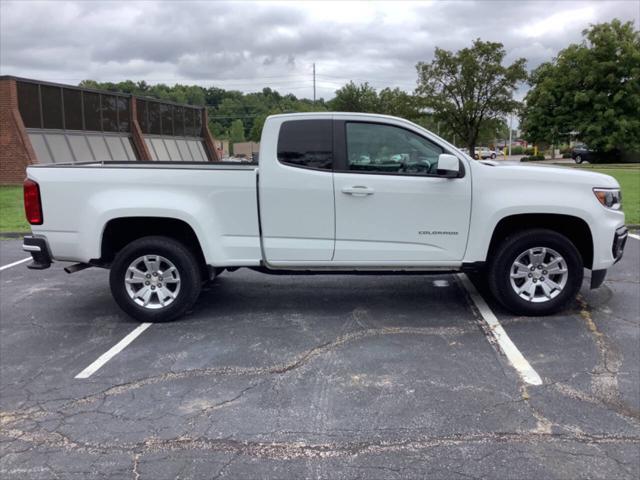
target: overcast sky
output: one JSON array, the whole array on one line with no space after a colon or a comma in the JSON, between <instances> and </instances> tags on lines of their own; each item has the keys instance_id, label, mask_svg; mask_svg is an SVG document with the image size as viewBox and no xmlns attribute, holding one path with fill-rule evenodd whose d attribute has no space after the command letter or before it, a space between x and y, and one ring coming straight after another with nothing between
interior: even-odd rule
<instances>
[{"instance_id":1,"label":"overcast sky","mask_svg":"<svg viewBox=\"0 0 640 480\"><path fill-rule=\"evenodd\" d=\"M530 69L550 59L570 43L581 41L581 31L590 24L618 18L640 23L640 0L602 1L522 1L328 2L213 2L163 1L133 2L103 1L49 2L0 0L0 73L72 84L88 78L100 81L145 80L150 83L186 83L254 91L266 86L301 97L312 97L312 62L316 63L318 97L331 98L335 90L349 80L368 82L377 88L397 86L410 91L415 87L417 61L431 61L435 46L455 50L469 45L475 38L503 42L508 52L508 60L525 56Z\"/></svg>"}]
</instances>

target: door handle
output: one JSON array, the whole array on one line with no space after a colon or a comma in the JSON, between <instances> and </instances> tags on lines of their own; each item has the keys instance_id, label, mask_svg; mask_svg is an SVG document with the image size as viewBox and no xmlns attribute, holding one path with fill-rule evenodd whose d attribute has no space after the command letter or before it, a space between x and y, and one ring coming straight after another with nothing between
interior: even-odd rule
<instances>
[{"instance_id":1,"label":"door handle","mask_svg":"<svg viewBox=\"0 0 640 480\"><path fill-rule=\"evenodd\" d=\"M344 187L341 189L342 193L348 194L354 196L365 196L374 194L374 189L364 186L356 185L358 186Z\"/></svg>"}]
</instances>

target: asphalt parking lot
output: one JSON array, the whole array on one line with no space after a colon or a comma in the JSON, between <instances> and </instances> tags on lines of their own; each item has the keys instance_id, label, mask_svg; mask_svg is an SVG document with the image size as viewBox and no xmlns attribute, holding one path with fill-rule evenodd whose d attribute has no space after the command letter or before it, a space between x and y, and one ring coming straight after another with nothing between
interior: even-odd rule
<instances>
[{"instance_id":1,"label":"asphalt parking lot","mask_svg":"<svg viewBox=\"0 0 640 480\"><path fill-rule=\"evenodd\" d=\"M3 479L46 478L378 478L638 478L640 474L640 241L630 237L624 259L610 271L604 287L590 292L586 285L570 311L547 318L514 317L485 298L506 332L543 384L528 384L504 355L461 279L456 276L268 276L245 270L223 274L202 295L194 311L180 322L152 325L87 378L74 378L139 326L120 312L109 294L106 270L92 269L67 276L60 263L43 272L26 270L24 263L0 271L0 475ZM26 258L18 240L1 240L0 266Z\"/></svg>"}]
</instances>

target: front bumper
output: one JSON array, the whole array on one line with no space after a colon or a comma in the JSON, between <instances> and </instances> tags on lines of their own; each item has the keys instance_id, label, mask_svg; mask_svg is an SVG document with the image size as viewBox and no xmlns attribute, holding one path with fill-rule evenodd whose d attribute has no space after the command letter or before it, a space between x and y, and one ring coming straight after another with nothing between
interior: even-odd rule
<instances>
[{"instance_id":1,"label":"front bumper","mask_svg":"<svg viewBox=\"0 0 640 480\"><path fill-rule=\"evenodd\" d=\"M44 238L31 236L25 236L23 240L23 250L31 254L33 261L26 268L40 270L50 268L52 261L46 241Z\"/></svg>"},{"instance_id":2,"label":"front bumper","mask_svg":"<svg viewBox=\"0 0 640 480\"><path fill-rule=\"evenodd\" d=\"M622 226L616 230L612 247L612 254L616 263L623 257L624 250L628 236L628 230L626 226Z\"/></svg>"},{"instance_id":3,"label":"front bumper","mask_svg":"<svg viewBox=\"0 0 640 480\"><path fill-rule=\"evenodd\" d=\"M614 239L612 244L611 251L615 264L622 258L628 235L628 227L622 226L615 231ZM593 289L600 287L605 279L607 271L606 269L600 269L596 270L592 270L590 288Z\"/></svg>"}]
</instances>

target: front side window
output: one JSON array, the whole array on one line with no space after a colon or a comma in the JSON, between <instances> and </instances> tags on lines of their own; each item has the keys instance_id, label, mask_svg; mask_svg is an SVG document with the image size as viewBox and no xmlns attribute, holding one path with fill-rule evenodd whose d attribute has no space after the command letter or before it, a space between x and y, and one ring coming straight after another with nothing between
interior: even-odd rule
<instances>
[{"instance_id":1,"label":"front side window","mask_svg":"<svg viewBox=\"0 0 640 480\"><path fill-rule=\"evenodd\" d=\"M394 174L409 174L436 175L439 155L445 150L427 139L402 128L393 126L369 123L354 123L346 123L347 164L349 170L365 172L370 172Z\"/></svg>"},{"instance_id":2,"label":"front side window","mask_svg":"<svg viewBox=\"0 0 640 480\"><path fill-rule=\"evenodd\" d=\"M295 120L285 122L281 125L278 142L278 160L282 163L293 166L327 170L331 170L333 165L333 139L332 120Z\"/></svg>"}]
</instances>

